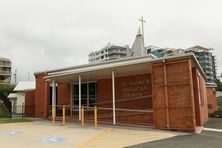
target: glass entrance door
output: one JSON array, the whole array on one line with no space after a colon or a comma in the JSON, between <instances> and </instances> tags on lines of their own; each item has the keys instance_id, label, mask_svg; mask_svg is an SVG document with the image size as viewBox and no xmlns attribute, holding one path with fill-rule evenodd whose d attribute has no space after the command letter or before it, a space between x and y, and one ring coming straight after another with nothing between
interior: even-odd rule
<instances>
[{"instance_id":1,"label":"glass entrance door","mask_svg":"<svg viewBox=\"0 0 222 148\"><path fill-rule=\"evenodd\" d=\"M89 107L93 107L95 104L97 100L97 87L96 82L91 82L89 83L82 83L81 86L81 102L82 106ZM73 105L75 106L79 106L79 84L74 84L73 89Z\"/></svg>"}]
</instances>

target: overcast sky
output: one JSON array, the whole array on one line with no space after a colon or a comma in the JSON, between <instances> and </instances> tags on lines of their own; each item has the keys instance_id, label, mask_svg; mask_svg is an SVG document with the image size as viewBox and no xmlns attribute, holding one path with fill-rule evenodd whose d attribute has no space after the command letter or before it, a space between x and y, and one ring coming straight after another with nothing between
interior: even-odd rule
<instances>
[{"instance_id":1,"label":"overcast sky","mask_svg":"<svg viewBox=\"0 0 222 148\"><path fill-rule=\"evenodd\" d=\"M13 63L13 69L17 69L18 75L18 80L28 80L28 72L30 72L31 78L34 79L33 72L53 69L81 64L88 63L88 54L92 51L99 50L109 42L116 44L128 45L132 46L136 34L140 23L138 20L142 15L146 21L144 25L145 29L145 45L153 45L163 47L186 48L197 45L214 48L214 52L217 57L218 74L222 72L222 0L0 0L0 56L4 56L10 58Z\"/></svg>"}]
</instances>

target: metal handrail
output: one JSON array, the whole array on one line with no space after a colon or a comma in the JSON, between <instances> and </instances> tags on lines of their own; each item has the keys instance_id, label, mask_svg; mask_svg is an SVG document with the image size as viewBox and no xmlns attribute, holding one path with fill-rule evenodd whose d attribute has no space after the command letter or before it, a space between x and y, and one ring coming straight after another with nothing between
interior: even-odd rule
<instances>
[{"instance_id":1,"label":"metal handrail","mask_svg":"<svg viewBox=\"0 0 222 148\"><path fill-rule=\"evenodd\" d=\"M118 109L118 108L115 110L119 111L123 111L136 112L141 112L148 113L152 113L154 111L151 109L147 109L143 110L135 109Z\"/></svg>"},{"instance_id":2,"label":"metal handrail","mask_svg":"<svg viewBox=\"0 0 222 148\"><path fill-rule=\"evenodd\" d=\"M146 109L142 110L136 109L127 109L119 108L114 109L117 111L123 111L136 112L153 112L153 110L151 109ZM98 110L101 110L99 109L104 110L113 110L113 108L107 108L101 107L97 107Z\"/></svg>"},{"instance_id":3,"label":"metal handrail","mask_svg":"<svg viewBox=\"0 0 222 148\"><path fill-rule=\"evenodd\" d=\"M113 108L99 107L102 105L112 104L112 101L103 101L105 102L95 103L91 103L90 106L88 107L86 106L84 106L84 108L91 109L93 109L93 107L90 107L91 106L96 106L101 109L108 109L106 110L111 109ZM124 99L116 100L116 105L118 106L119 103L123 103L123 102L136 100L143 99L148 98L146 99L152 98L152 95L148 95L148 96L139 97L127 99ZM55 107L60 107L62 108L64 106L67 108L70 108L75 109L73 108L79 109L79 106L74 105L55 105ZM53 105L49 105L49 109L51 110L52 106Z\"/></svg>"},{"instance_id":4,"label":"metal handrail","mask_svg":"<svg viewBox=\"0 0 222 148\"><path fill-rule=\"evenodd\" d=\"M148 98L152 98L152 95L147 95L149 96L138 97L127 99L119 99L121 100L116 99L116 102L117 104L121 102L125 102L131 100L129 101L134 100L135 100L147 98L150 99ZM103 104L109 104L113 102L111 101L103 101L103 102L91 104L93 105L100 106L101 104L105 105Z\"/></svg>"}]
</instances>

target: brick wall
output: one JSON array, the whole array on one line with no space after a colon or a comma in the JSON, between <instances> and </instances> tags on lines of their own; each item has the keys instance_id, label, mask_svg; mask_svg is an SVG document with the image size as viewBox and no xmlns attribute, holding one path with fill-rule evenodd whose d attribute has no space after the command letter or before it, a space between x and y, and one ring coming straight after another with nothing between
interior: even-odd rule
<instances>
[{"instance_id":1,"label":"brick wall","mask_svg":"<svg viewBox=\"0 0 222 148\"><path fill-rule=\"evenodd\" d=\"M48 104L47 105L48 98L46 101L46 94L47 96L45 87L46 83L45 85L44 75L38 75L36 78L36 92L35 97L36 95L35 103L36 101L35 116L38 118L44 118L46 115L46 108Z\"/></svg>"},{"instance_id":2,"label":"brick wall","mask_svg":"<svg viewBox=\"0 0 222 148\"><path fill-rule=\"evenodd\" d=\"M206 99L206 92L205 81L203 77L196 68L192 70L192 63L191 59L183 59L185 60L167 61L152 64L152 73L147 73L127 76L115 77L116 109L133 109L137 110L146 109L153 109L155 113L147 113L123 111L116 111L117 123L127 123L147 125L154 124L156 128L174 130L195 132L197 126L204 124L207 120ZM48 109L50 97L50 85L43 80L44 75L40 75L36 77L36 117L48 117ZM111 77L107 79L102 79L97 81L98 107L112 108L112 82ZM58 84L57 105L69 105L70 97L70 84ZM108 121L112 122L112 110L104 110L98 109L98 121ZM197 100L199 93L202 99L202 106L199 106L200 102ZM212 96L212 92L210 91Z\"/></svg>"},{"instance_id":3,"label":"brick wall","mask_svg":"<svg viewBox=\"0 0 222 148\"><path fill-rule=\"evenodd\" d=\"M57 116L62 116L62 105L70 105L70 84L66 84L60 83L58 85L57 92L58 90L57 95L57 104L58 106L56 112ZM66 112L69 113L69 108L66 107Z\"/></svg>"},{"instance_id":4,"label":"brick wall","mask_svg":"<svg viewBox=\"0 0 222 148\"><path fill-rule=\"evenodd\" d=\"M58 94L57 99L57 105L70 105L70 84L65 84L59 83L58 87L57 91L58 90L57 96Z\"/></svg>"},{"instance_id":5,"label":"brick wall","mask_svg":"<svg viewBox=\"0 0 222 148\"><path fill-rule=\"evenodd\" d=\"M202 126L208 121L208 117L207 102L207 90L205 80L203 77L203 76L200 75L200 92L202 100L202 102L200 106L201 119L200 126Z\"/></svg>"},{"instance_id":6,"label":"brick wall","mask_svg":"<svg viewBox=\"0 0 222 148\"><path fill-rule=\"evenodd\" d=\"M25 113L24 111L25 116L30 117L34 117L35 115L35 91L28 91L26 92L25 93Z\"/></svg>"},{"instance_id":7,"label":"brick wall","mask_svg":"<svg viewBox=\"0 0 222 148\"><path fill-rule=\"evenodd\" d=\"M198 68L194 68L192 69L193 75L193 82L194 94L195 106L196 124L198 126L202 126L205 124L208 119L207 101L206 86L205 81L202 75L201 75L197 69Z\"/></svg>"},{"instance_id":8,"label":"brick wall","mask_svg":"<svg viewBox=\"0 0 222 148\"><path fill-rule=\"evenodd\" d=\"M152 73L153 89L153 93L154 119L154 123L156 128L163 129L180 130L189 131L195 132L195 122L194 103L193 88L192 73L191 66L191 62L188 58L187 60L180 60L172 62L156 63L152 64Z\"/></svg>"},{"instance_id":9,"label":"brick wall","mask_svg":"<svg viewBox=\"0 0 222 148\"><path fill-rule=\"evenodd\" d=\"M211 106L211 108L208 107L208 110L209 114L213 114L216 110L217 112L218 106L216 96L216 91L214 87L207 87L207 96L208 106Z\"/></svg>"},{"instance_id":10,"label":"brick wall","mask_svg":"<svg viewBox=\"0 0 222 148\"><path fill-rule=\"evenodd\" d=\"M152 96L151 98L152 92L151 75L149 72L145 74L131 75L129 76L115 77L115 88L116 108L127 109L133 109L137 110L148 109L152 109ZM148 125L153 124L153 113L130 112L128 111L116 111L116 116L117 123L128 123L139 124ZM112 82L111 78L109 79L104 79L98 80L98 102L100 106L101 107L105 107L112 108ZM112 121L112 111L99 110L98 112L98 116L99 120Z\"/></svg>"},{"instance_id":11,"label":"brick wall","mask_svg":"<svg viewBox=\"0 0 222 148\"><path fill-rule=\"evenodd\" d=\"M35 116L39 118L46 118L48 116L49 112L50 93L50 86L48 81L47 83L44 79L44 75L45 77L44 73L43 75L40 75L36 76L36 85L35 98L36 96L35 101L36 102L35 105L36 105L35 110Z\"/></svg>"},{"instance_id":12,"label":"brick wall","mask_svg":"<svg viewBox=\"0 0 222 148\"><path fill-rule=\"evenodd\" d=\"M46 75L38 75L36 78L36 88L35 97L36 95L35 104L36 102L35 116L39 118L45 118L49 116L49 111L50 99L50 86L48 81L47 83L44 79L44 76ZM70 105L70 84L58 84L57 93L57 105Z\"/></svg>"}]
</instances>

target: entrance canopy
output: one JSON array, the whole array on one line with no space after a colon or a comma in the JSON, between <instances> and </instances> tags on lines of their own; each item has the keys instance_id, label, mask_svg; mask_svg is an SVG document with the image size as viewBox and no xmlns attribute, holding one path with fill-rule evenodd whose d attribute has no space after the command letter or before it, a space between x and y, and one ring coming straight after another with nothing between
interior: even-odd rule
<instances>
[{"instance_id":1,"label":"entrance canopy","mask_svg":"<svg viewBox=\"0 0 222 148\"><path fill-rule=\"evenodd\" d=\"M73 83L77 83L79 80L79 74L81 77L82 81L93 81L101 79L110 78L113 70L115 73L115 77L117 77L127 75L139 74L146 73L150 73L151 71L151 64L149 63L144 63L140 64L132 65L118 67L114 68L110 68L97 70L89 71L74 73L66 73L59 75L61 74L54 74L44 77L48 80L53 80L59 83L68 83L72 82Z\"/></svg>"},{"instance_id":2,"label":"entrance canopy","mask_svg":"<svg viewBox=\"0 0 222 148\"><path fill-rule=\"evenodd\" d=\"M204 74L193 54L182 54L184 55L166 57L157 59L153 56L152 55L148 55L140 57L127 58L99 63L88 64L60 69L45 72L46 74L45 79L48 81L55 81L59 83L68 83L72 82L75 83L79 81L79 76L81 75L82 82L83 81L94 81L99 79L110 78L113 70L115 73L115 77L119 77L119 76L136 74L147 73L151 73L151 64L157 62L165 60L176 60L185 58L190 57L196 62L193 63L195 63L202 73L204 76ZM35 73L35 75L41 74L43 72L38 72L40 73Z\"/></svg>"},{"instance_id":3,"label":"entrance canopy","mask_svg":"<svg viewBox=\"0 0 222 148\"><path fill-rule=\"evenodd\" d=\"M116 77L120 76L145 73L150 73L151 71L151 64L147 62L155 58L152 56L146 56L142 58L127 58L127 59L111 61L102 63L90 64L79 66L74 67L67 69L63 69L50 72L48 74L45 78L47 80L53 80L59 83L67 83L71 82L75 83L79 81L78 75L82 75L81 76L82 81L94 81L99 79L110 78L111 76L112 71L114 71Z\"/></svg>"}]
</instances>

